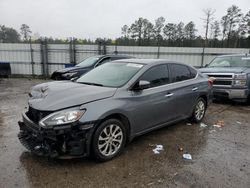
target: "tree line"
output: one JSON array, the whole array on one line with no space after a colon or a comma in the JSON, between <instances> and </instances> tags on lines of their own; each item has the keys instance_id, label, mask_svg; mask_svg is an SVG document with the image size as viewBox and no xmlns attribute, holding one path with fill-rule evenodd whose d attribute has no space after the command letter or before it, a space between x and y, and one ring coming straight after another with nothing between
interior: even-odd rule
<instances>
[{"instance_id":1,"label":"tree line","mask_svg":"<svg viewBox=\"0 0 250 188\"><path fill-rule=\"evenodd\" d=\"M250 10L245 14L243 14L240 8L235 5L233 5L228 8L225 15L219 20L215 20L214 16L215 10L209 9L203 10L204 16L201 20L204 22L205 36L199 35L194 22L192 21L186 24L182 22L176 23L168 23L164 17L158 17L153 24L148 19L141 17L136 20L130 25L124 25L121 29L122 36L117 39L119 44L124 45L132 45L147 46L154 45L183 47L237 47L250 48Z\"/></svg>"},{"instance_id":2,"label":"tree line","mask_svg":"<svg viewBox=\"0 0 250 188\"><path fill-rule=\"evenodd\" d=\"M122 45L157 46L189 47L222 47L245 48L250 48L250 11L244 14L238 6L233 5L227 9L225 15L219 20L214 19L215 10L209 9L204 9L202 21L204 22L205 35L203 36L198 33L195 23L191 21L185 24L183 22L175 23L167 22L164 17L159 17L152 24L148 19L141 17L136 20L130 25L124 25L121 29L121 36L115 39L98 38L95 40L75 38L67 39L66 40L49 37L40 37L38 33L36 33L31 36L32 32L30 28L27 24L22 24L19 32L12 28L0 25L0 42L38 42L46 40L49 43L67 43L72 42L79 44L92 44L103 43L107 45L114 45L112 44Z\"/></svg>"}]
</instances>

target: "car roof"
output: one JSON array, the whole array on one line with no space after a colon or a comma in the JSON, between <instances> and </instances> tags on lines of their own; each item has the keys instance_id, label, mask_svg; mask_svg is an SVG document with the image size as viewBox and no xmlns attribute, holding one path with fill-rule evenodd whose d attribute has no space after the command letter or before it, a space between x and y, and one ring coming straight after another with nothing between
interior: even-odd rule
<instances>
[{"instance_id":1,"label":"car roof","mask_svg":"<svg viewBox=\"0 0 250 188\"><path fill-rule=\"evenodd\" d=\"M115 57L128 58L134 58L134 57L126 55L112 54L108 54L104 55L95 55L95 57L100 57L98 58L107 57Z\"/></svg>"},{"instance_id":2,"label":"car roof","mask_svg":"<svg viewBox=\"0 0 250 188\"><path fill-rule=\"evenodd\" d=\"M244 54L234 54L220 55L216 57L241 57L245 56L246 57L250 56L250 54L246 54L248 53Z\"/></svg>"},{"instance_id":3,"label":"car roof","mask_svg":"<svg viewBox=\"0 0 250 188\"><path fill-rule=\"evenodd\" d=\"M172 61L165 59L139 59L134 58L130 59L122 60L117 60L114 62L120 62L133 63L146 64L144 65L154 64L169 63L171 63L184 64L184 63Z\"/></svg>"}]
</instances>

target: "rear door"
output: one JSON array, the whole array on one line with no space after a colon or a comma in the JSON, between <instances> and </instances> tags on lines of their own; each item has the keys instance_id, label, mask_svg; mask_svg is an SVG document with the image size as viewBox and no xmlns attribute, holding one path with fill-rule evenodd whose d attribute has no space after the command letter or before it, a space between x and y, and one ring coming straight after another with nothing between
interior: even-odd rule
<instances>
[{"instance_id":1,"label":"rear door","mask_svg":"<svg viewBox=\"0 0 250 188\"><path fill-rule=\"evenodd\" d=\"M198 97L200 88L199 87L199 83L195 78L197 74L196 70L192 68L182 64L170 64L171 80L171 92L174 93L174 99L176 102L175 112L178 117L185 117L191 115L194 106Z\"/></svg>"}]
</instances>

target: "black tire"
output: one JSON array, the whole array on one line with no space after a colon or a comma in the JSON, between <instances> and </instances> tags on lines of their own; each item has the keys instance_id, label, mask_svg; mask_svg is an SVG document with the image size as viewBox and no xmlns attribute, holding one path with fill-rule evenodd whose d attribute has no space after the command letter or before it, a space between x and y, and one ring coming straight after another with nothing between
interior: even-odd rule
<instances>
[{"instance_id":1,"label":"black tire","mask_svg":"<svg viewBox=\"0 0 250 188\"><path fill-rule=\"evenodd\" d=\"M126 141L126 131L125 127L122 122L116 119L108 119L101 123L96 130L93 136L92 149L92 153L94 157L98 160L102 162L107 161L112 159L121 153L124 148ZM111 136L111 132L115 135L117 132L116 137L114 136ZM115 132L116 128L118 130Z\"/></svg>"},{"instance_id":2,"label":"black tire","mask_svg":"<svg viewBox=\"0 0 250 188\"><path fill-rule=\"evenodd\" d=\"M197 98L199 99L197 100L193 110L192 116L190 118L191 122L197 123L201 122L205 115L207 104L206 106L206 102L203 98L199 97L201 98ZM201 112L197 114L198 108L200 108L202 107L198 105L202 105L204 108L202 114L201 113Z\"/></svg>"}]
</instances>

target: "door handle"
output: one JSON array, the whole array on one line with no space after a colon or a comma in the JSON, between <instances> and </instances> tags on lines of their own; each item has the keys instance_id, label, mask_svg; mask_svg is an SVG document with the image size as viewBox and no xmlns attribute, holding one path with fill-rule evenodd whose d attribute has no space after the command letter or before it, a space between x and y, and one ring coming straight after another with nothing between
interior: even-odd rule
<instances>
[{"instance_id":1,"label":"door handle","mask_svg":"<svg viewBox=\"0 0 250 188\"><path fill-rule=\"evenodd\" d=\"M198 87L195 87L191 90L194 91L198 90Z\"/></svg>"},{"instance_id":2,"label":"door handle","mask_svg":"<svg viewBox=\"0 0 250 188\"><path fill-rule=\"evenodd\" d=\"M173 93L169 93L164 96L166 97L170 97L174 95Z\"/></svg>"}]
</instances>

